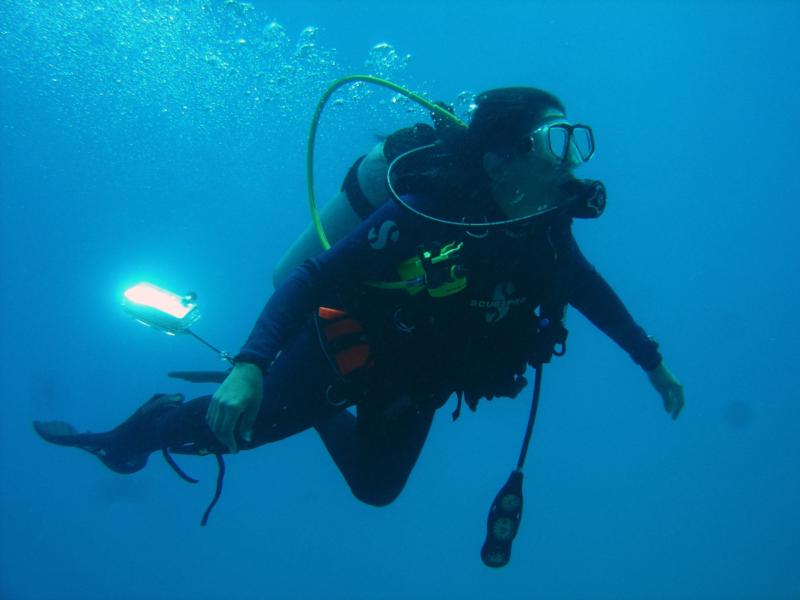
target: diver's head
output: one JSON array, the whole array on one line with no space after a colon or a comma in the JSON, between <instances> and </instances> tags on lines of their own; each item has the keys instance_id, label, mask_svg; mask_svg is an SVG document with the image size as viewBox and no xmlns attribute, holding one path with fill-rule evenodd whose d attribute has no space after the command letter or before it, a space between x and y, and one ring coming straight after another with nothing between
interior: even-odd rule
<instances>
[{"instance_id":1,"label":"diver's head","mask_svg":"<svg viewBox=\"0 0 800 600\"><path fill-rule=\"evenodd\" d=\"M571 178L573 169L591 158L594 151L593 135L590 127L569 123L564 105L556 96L543 90L525 87L512 87L486 91L475 99L477 105L469 126L469 134L473 146L482 157L482 166L491 183L494 198L506 214L511 217L548 211L556 200L556 190Z\"/></svg>"}]
</instances>

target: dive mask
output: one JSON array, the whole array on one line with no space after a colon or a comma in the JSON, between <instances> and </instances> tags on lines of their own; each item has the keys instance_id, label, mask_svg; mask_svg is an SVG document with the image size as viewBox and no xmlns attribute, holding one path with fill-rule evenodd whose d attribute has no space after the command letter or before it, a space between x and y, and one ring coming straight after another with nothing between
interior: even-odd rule
<instances>
[{"instance_id":1,"label":"dive mask","mask_svg":"<svg viewBox=\"0 0 800 600\"><path fill-rule=\"evenodd\" d=\"M572 166L577 166L586 162L591 158L595 150L594 138L591 127L581 124L573 124L564 120L557 120L543 124L532 132L531 139L533 150L544 149L557 161Z\"/></svg>"}]
</instances>

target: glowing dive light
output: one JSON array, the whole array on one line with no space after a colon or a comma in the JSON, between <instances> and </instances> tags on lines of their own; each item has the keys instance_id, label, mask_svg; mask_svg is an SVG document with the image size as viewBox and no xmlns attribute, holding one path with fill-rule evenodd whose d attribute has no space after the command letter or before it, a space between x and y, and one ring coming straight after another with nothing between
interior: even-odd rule
<instances>
[{"instance_id":1,"label":"glowing dive light","mask_svg":"<svg viewBox=\"0 0 800 600\"><path fill-rule=\"evenodd\" d=\"M193 337L216 353L224 360L233 364L230 354L217 348L189 329L201 317L197 304L197 294L191 293L182 296L146 282L142 282L128 289L124 292L122 305L124 310L140 323L171 335L185 333Z\"/></svg>"},{"instance_id":2,"label":"glowing dive light","mask_svg":"<svg viewBox=\"0 0 800 600\"><path fill-rule=\"evenodd\" d=\"M142 282L125 291L122 305L124 310L140 323L172 335L185 332L201 317L196 301L196 295L192 293L182 296L161 288L150 283Z\"/></svg>"}]
</instances>

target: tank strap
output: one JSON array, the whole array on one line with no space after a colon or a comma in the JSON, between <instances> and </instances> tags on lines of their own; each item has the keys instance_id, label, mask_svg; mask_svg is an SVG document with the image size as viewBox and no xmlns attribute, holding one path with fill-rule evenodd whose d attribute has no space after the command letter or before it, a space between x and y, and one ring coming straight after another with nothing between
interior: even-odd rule
<instances>
[{"instance_id":1,"label":"tank strap","mask_svg":"<svg viewBox=\"0 0 800 600\"><path fill-rule=\"evenodd\" d=\"M341 191L345 192L347 199L355 213L359 216L361 220L364 220L370 215L374 208L368 200L361 187L358 180L358 170L365 157L365 155L357 159L347 173L341 187Z\"/></svg>"}]
</instances>

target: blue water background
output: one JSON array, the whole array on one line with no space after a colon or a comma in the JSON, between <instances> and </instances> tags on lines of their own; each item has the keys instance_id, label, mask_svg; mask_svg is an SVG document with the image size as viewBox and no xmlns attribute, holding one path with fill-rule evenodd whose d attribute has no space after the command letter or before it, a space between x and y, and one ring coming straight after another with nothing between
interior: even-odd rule
<instances>
[{"instance_id":1,"label":"blue water background","mask_svg":"<svg viewBox=\"0 0 800 600\"><path fill-rule=\"evenodd\" d=\"M798 3L283 2L10 1L0 6L0 340L0 597L5 599L406 598L800 598L800 478L797 224L800 55ZM140 279L199 294L204 317L195 330L226 349L237 350L271 290L271 270L287 246L307 224L303 164L305 137L315 101L332 78L354 71L385 75L438 100L505 85L535 85L559 94L573 118L593 125L599 150L583 174L606 181L610 205L602 220L576 223L578 242L649 332L659 339L667 363L686 386L687 405L678 423L670 421L646 378L624 353L573 311L568 355L545 370L543 400L526 469L524 519L510 566L497 572L483 567L479 557L488 506L515 461L528 411L528 395L487 403L451 424L448 406L438 414L428 442L404 493L393 505L378 510L355 501L313 432L230 458L225 491L206 529L197 524L213 490L214 460L187 457L180 463L202 483L186 485L155 455L147 469L131 477L116 476L86 454L43 444L31 431L30 420L60 418L95 431L117 424L155 391L209 392L166 378L168 369L221 367L215 356L189 338L170 338L134 324L119 308L120 292ZM323 198L334 193L346 169L381 134L426 117L389 93L356 86L324 115L317 158L317 189Z\"/></svg>"}]
</instances>

